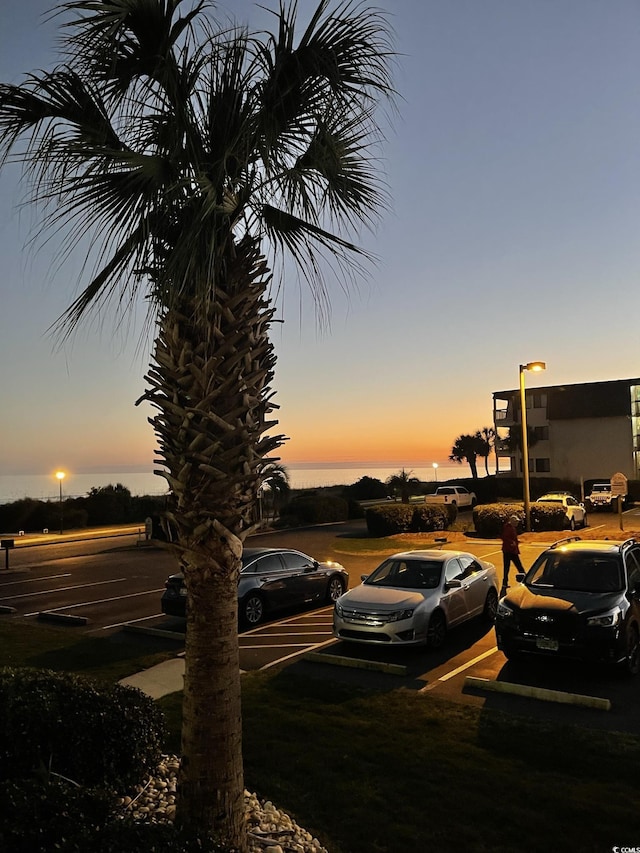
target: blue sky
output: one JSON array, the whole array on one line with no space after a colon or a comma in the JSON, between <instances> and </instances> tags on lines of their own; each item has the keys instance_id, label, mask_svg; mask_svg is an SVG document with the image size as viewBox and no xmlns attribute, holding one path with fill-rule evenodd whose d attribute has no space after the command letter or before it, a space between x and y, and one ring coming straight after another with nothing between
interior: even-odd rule
<instances>
[{"instance_id":1,"label":"blue sky","mask_svg":"<svg viewBox=\"0 0 640 853\"><path fill-rule=\"evenodd\" d=\"M381 0L396 33L398 109L390 118L383 155L392 202L375 235L363 234L363 244L375 251L381 262L348 298L335 286L331 328L321 333L305 285L288 276L274 337L278 358L275 382L281 430L291 438L281 453L284 463L379 460L406 466L446 460L456 435L491 424L491 391L517 387L519 363L544 359L548 371L526 379L532 385L595 381L640 375L637 323L640 252L640 7L635 0ZM47 330L76 294L78 265L57 269L52 246L29 252L30 212L16 208L21 198L14 167L0 173L0 386L2 390L0 474L151 466L155 441L144 410L133 405L142 392L150 342L139 343L143 316L116 330L108 315L85 327L70 343L57 350ZM0 6L0 81L19 82L23 73L52 65L56 28L40 19L52 5L42 0ZM256 5L240 0L219 7L259 26L265 16ZM301 20L314 4L299 0Z\"/></svg>"}]
</instances>

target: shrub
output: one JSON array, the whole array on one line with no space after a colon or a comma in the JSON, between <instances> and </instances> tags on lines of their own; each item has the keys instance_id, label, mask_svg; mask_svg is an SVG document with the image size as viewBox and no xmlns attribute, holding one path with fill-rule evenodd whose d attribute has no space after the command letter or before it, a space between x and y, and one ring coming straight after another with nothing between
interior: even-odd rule
<instances>
[{"instance_id":1,"label":"shrub","mask_svg":"<svg viewBox=\"0 0 640 853\"><path fill-rule=\"evenodd\" d=\"M422 504L414 506L413 525L412 529L421 532L426 532L439 531L447 529L454 523L458 515L458 511L456 505L435 505Z\"/></svg>"},{"instance_id":2,"label":"shrub","mask_svg":"<svg viewBox=\"0 0 640 853\"><path fill-rule=\"evenodd\" d=\"M348 502L343 498L335 496L315 494L297 496L282 510L282 518L295 525L304 524L313 524L346 521L349 516Z\"/></svg>"},{"instance_id":3,"label":"shrub","mask_svg":"<svg viewBox=\"0 0 640 853\"><path fill-rule=\"evenodd\" d=\"M104 785L120 790L139 781L157 764L164 730L162 713L153 701L139 690L119 685L101 684L70 674L39 670L6 668L0 670L0 774L3 779L20 779L39 772L54 772L83 785Z\"/></svg>"},{"instance_id":4,"label":"shrub","mask_svg":"<svg viewBox=\"0 0 640 853\"><path fill-rule=\"evenodd\" d=\"M388 494L388 488L383 482L376 478L364 476L355 483L344 488L344 497L355 501L368 500L385 499Z\"/></svg>"},{"instance_id":5,"label":"shrub","mask_svg":"<svg viewBox=\"0 0 640 853\"><path fill-rule=\"evenodd\" d=\"M368 531L371 536L380 537L409 532L421 532L443 530L447 529L456 516L456 508L438 505L393 503L376 505L367 509L365 517Z\"/></svg>"},{"instance_id":6,"label":"shrub","mask_svg":"<svg viewBox=\"0 0 640 853\"><path fill-rule=\"evenodd\" d=\"M500 537L504 523L513 515L517 515L520 520L518 527L519 531L524 528L524 509L522 504L511 504L498 503L478 506L473 511L473 518L475 530L480 537L491 538L496 538Z\"/></svg>"},{"instance_id":7,"label":"shrub","mask_svg":"<svg viewBox=\"0 0 640 853\"><path fill-rule=\"evenodd\" d=\"M531 529L537 531L562 531L566 525L567 521L563 506L557 506L532 503L530 509L530 515Z\"/></svg>"},{"instance_id":8,"label":"shrub","mask_svg":"<svg viewBox=\"0 0 640 853\"><path fill-rule=\"evenodd\" d=\"M97 788L81 788L59 779L44 780L40 778L0 783L0 795L3 804L2 817L0 821L0 849L20 853L77 853L84 850L93 853L183 853L222 853L228 849L209 839L199 839L172 824L139 822L129 817L123 818L115 812L114 795Z\"/></svg>"}]
</instances>

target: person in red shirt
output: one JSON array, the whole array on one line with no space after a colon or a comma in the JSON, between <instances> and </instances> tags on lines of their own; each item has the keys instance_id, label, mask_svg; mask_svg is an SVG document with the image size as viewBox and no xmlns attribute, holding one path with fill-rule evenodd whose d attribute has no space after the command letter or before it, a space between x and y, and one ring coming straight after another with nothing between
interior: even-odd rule
<instances>
[{"instance_id":1,"label":"person in red shirt","mask_svg":"<svg viewBox=\"0 0 640 853\"><path fill-rule=\"evenodd\" d=\"M503 564L503 577L502 592L509 588L509 569L512 562L519 573L525 573L519 554L519 545L517 531L519 520L517 516L513 515L504 523L501 536L502 542Z\"/></svg>"}]
</instances>

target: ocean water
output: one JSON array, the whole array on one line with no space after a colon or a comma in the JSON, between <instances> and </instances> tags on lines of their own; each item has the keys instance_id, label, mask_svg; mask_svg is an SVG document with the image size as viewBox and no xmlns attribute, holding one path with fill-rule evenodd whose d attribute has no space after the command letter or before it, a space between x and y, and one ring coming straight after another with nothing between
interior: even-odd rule
<instances>
[{"instance_id":1,"label":"ocean water","mask_svg":"<svg viewBox=\"0 0 640 853\"><path fill-rule=\"evenodd\" d=\"M327 464L303 463L286 465L291 489L303 489L337 485L351 485L366 475L384 482L402 469L402 465L382 465L376 463ZM166 480L150 471L68 473L62 483L62 498L85 496L93 488L122 484L134 495L162 495L167 493ZM60 495L60 483L53 475L0 475L0 504L29 497L38 500L58 500ZM450 479L468 477L470 473L469 466L465 465L443 465L434 470L433 465L423 466L404 465L405 470L422 481L443 481ZM480 465L478 469L480 476L484 475L484 466Z\"/></svg>"}]
</instances>

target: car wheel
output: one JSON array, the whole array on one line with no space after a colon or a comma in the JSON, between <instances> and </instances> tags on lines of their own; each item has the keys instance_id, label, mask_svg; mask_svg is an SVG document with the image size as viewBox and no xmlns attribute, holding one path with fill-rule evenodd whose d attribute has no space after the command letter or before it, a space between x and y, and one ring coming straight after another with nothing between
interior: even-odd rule
<instances>
[{"instance_id":1,"label":"car wheel","mask_svg":"<svg viewBox=\"0 0 640 853\"><path fill-rule=\"evenodd\" d=\"M445 641L447 631L446 620L444 615L441 610L437 610L432 613L427 630L427 644L429 648L434 650L442 647Z\"/></svg>"},{"instance_id":2,"label":"car wheel","mask_svg":"<svg viewBox=\"0 0 640 853\"><path fill-rule=\"evenodd\" d=\"M342 580L337 576L333 576L330 580L327 587L326 598L327 603L335 602L344 592L344 588Z\"/></svg>"},{"instance_id":3,"label":"car wheel","mask_svg":"<svg viewBox=\"0 0 640 853\"><path fill-rule=\"evenodd\" d=\"M259 624L264 617L264 603L262 597L256 593L251 593L243 599L241 607L241 618L246 625L253 627Z\"/></svg>"},{"instance_id":4,"label":"car wheel","mask_svg":"<svg viewBox=\"0 0 640 853\"><path fill-rule=\"evenodd\" d=\"M640 634L636 625L632 625L627 629L626 636L626 656L624 664L624 669L626 674L636 676L640 671Z\"/></svg>"},{"instance_id":5,"label":"car wheel","mask_svg":"<svg viewBox=\"0 0 640 853\"><path fill-rule=\"evenodd\" d=\"M576 527L575 519L573 516L570 518L569 527L571 531L575 531Z\"/></svg>"},{"instance_id":6,"label":"car wheel","mask_svg":"<svg viewBox=\"0 0 640 853\"><path fill-rule=\"evenodd\" d=\"M491 623L495 622L498 604L498 596L495 589L491 588L487 594L483 611L483 618Z\"/></svg>"}]
</instances>

